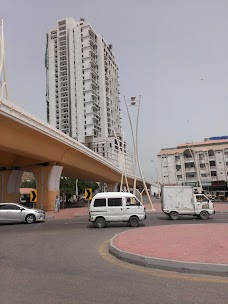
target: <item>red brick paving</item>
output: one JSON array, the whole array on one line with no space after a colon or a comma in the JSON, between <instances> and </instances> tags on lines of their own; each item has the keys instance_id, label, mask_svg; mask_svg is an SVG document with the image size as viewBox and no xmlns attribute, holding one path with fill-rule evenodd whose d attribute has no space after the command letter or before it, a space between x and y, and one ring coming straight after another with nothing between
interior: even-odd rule
<instances>
[{"instance_id":1,"label":"red brick paving","mask_svg":"<svg viewBox=\"0 0 228 304\"><path fill-rule=\"evenodd\" d=\"M62 209L61 208L60 212L56 213L53 211L46 211L46 217L49 218L61 219L68 218L73 218L77 216L86 215L88 215L88 206L84 205L80 206L78 206L74 208L75 207ZM215 206L215 211L218 212L228 212L228 203L217 203L213 206ZM153 205L156 210L156 213L162 213L161 207L161 203L156 200L156 202L153 202ZM146 203L145 206L146 210L151 210L151 208L150 204Z\"/></svg>"},{"instance_id":2,"label":"red brick paving","mask_svg":"<svg viewBox=\"0 0 228 304\"><path fill-rule=\"evenodd\" d=\"M113 244L121 250L145 256L170 260L194 262L205 263L228 264L228 224L210 224L202 223L204 224L190 225L174 225L139 228L122 233L116 236L113 242Z\"/></svg>"}]
</instances>

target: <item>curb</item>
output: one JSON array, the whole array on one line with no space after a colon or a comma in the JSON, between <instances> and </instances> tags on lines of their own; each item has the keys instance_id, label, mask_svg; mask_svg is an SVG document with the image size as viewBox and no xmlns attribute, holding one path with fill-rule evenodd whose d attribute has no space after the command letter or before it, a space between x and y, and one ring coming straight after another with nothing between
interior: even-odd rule
<instances>
[{"instance_id":1,"label":"curb","mask_svg":"<svg viewBox=\"0 0 228 304\"><path fill-rule=\"evenodd\" d=\"M194 273L212 275L224 276L228 277L228 264L221 264L199 263L192 262L182 261L184 262L179 261L164 259L155 258L131 253L120 249L112 243L113 241L118 234L117 234L110 240L109 247L109 252L117 258L127 262L145 267L180 272L186 273L186 272L190 273Z\"/></svg>"}]
</instances>

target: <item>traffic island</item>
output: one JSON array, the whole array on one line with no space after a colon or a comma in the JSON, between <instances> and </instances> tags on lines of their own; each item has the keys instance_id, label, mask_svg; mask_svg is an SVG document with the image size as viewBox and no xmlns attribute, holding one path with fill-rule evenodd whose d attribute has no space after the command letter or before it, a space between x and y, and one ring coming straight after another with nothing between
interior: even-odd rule
<instances>
[{"instance_id":1,"label":"traffic island","mask_svg":"<svg viewBox=\"0 0 228 304\"><path fill-rule=\"evenodd\" d=\"M146 267L182 272L228 276L228 244L227 240L228 230L228 224L200 224L196 225L171 225L151 227L139 228L131 230L118 234L111 239L109 247L109 252L121 260Z\"/></svg>"}]
</instances>

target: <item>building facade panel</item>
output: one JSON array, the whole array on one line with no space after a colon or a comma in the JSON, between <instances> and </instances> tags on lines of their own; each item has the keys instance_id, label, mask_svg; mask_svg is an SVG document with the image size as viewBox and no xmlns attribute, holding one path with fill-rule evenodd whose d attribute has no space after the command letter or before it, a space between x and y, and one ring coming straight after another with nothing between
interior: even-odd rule
<instances>
[{"instance_id":1,"label":"building facade panel","mask_svg":"<svg viewBox=\"0 0 228 304\"><path fill-rule=\"evenodd\" d=\"M206 188L209 187L221 187L226 190L228 190L227 184L228 182L228 138L219 138L213 140L207 139L203 142L198 143L182 144L175 148L165 149L161 150L158 156L160 163L160 182L163 184L190 185L196 187L202 186Z\"/></svg>"}]
</instances>

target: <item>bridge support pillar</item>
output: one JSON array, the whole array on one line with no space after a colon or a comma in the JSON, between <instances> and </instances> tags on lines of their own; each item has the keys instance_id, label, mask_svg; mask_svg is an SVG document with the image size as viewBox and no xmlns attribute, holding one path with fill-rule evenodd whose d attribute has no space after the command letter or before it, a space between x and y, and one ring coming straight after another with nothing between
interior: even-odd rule
<instances>
[{"instance_id":1,"label":"bridge support pillar","mask_svg":"<svg viewBox=\"0 0 228 304\"><path fill-rule=\"evenodd\" d=\"M0 202L8 202L8 203L12 202L16 203L20 203L20 190L21 176L22 178L23 171L15 170L3 170L5 171L0 171Z\"/></svg>"},{"instance_id":2,"label":"bridge support pillar","mask_svg":"<svg viewBox=\"0 0 228 304\"><path fill-rule=\"evenodd\" d=\"M46 211L51 211L55 210L55 199L57 194L59 197L59 189L60 179L63 167L61 166L53 166L33 167L32 170L36 177L37 195L37 200L36 207L39 208L43 209Z\"/></svg>"},{"instance_id":3,"label":"bridge support pillar","mask_svg":"<svg viewBox=\"0 0 228 304\"><path fill-rule=\"evenodd\" d=\"M110 192L118 192L118 183L114 183L116 184L107 184L108 190Z\"/></svg>"}]
</instances>

